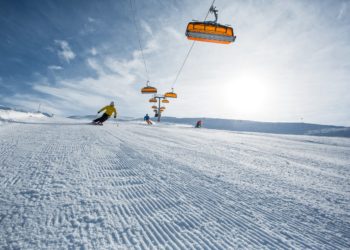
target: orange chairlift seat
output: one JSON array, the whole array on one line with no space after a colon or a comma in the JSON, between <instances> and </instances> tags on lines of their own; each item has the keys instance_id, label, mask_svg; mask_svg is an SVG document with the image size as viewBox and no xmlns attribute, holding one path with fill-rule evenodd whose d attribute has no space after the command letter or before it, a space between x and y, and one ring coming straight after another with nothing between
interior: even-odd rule
<instances>
[{"instance_id":1,"label":"orange chairlift seat","mask_svg":"<svg viewBox=\"0 0 350 250\"><path fill-rule=\"evenodd\" d=\"M214 6L210 6L209 12L214 13L215 17L215 21L205 21L201 22L199 21L195 21L188 23L186 31L186 35L189 40L208 42L225 44L229 44L235 41L236 37L233 32L233 28L228 25L224 25L217 23L218 16L217 11Z\"/></svg>"},{"instance_id":2,"label":"orange chairlift seat","mask_svg":"<svg viewBox=\"0 0 350 250\"><path fill-rule=\"evenodd\" d=\"M157 89L156 88L149 85L149 81L147 81L146 86L141 89L141 93L144 94L153 94L157 93Z\"/></svg>"},{"instance_id":3,"label":"orange chairlift seat","mask_svg":"<svg viewBox=\"0 0 350 250\"><path fill-rule=\"evenodd\" d=\"M149 102L154 103L158 102L157 101L157 99L153 97L154 98L150 98L149 101Z\"/></svg>"},{"instance_id":4,"label":"orange chairlift seat","mask_svg":"<svg viewBox=\"0 0 350 250\"><path fill-rule=\"evenodd\" d=\"M157 109L157 106L153 106L150 108L154 109Z\"/></svg>"},{"instance_id":5,"label":"orange chairlift seat","mask_svg":"<svg viewBox=\"0 0 350 250\"><path fill-rule=\"evenodd\" d=\"M165 110L167 108L163 106L164 107L160 107L161 110Z\"/></svg>"},{"instance_id":6,"label":"orange chairlift seat","mask_svg":"<svg viewBox=\"0 0 350 250\"><path fill-rule=\"evenodd\" d=\"M169 103L169 100L165 99L164 100L163 98L162 103Z\"/></svg>"},{"instance_id":7,"label":"orange chairlift seat","mask_svg":"<svg viewBox=\"0 0 350 250\"><path fill-rule=\"evenodd\" d=\"M171 92L168 92L163 95L165 96L163 97L170 98L177 98L177 94L173 91L173 88Z\"/></svg>"}]
</instances>

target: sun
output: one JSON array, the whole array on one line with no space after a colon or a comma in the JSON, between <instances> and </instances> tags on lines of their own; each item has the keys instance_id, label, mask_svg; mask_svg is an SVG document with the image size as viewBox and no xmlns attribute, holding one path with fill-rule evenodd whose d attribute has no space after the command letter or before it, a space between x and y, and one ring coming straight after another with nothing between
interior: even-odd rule
<instances>
[{"instance_id":1,"label":"sun","mask_svg":"<svg viewBox=\"0 0 350 250\"><path fill-rule=\"evenodd\" d=\"M234 110L235 115L246 117L260 116L262 112L266 112L268 97L270 92L265 82L258 78L253 76L245 76L239 78L239 81L235 81L235 83L230 83L227 90L224 94L228 97L225 99L226 105L232 110Z\"/></svg>"}]
</instances>

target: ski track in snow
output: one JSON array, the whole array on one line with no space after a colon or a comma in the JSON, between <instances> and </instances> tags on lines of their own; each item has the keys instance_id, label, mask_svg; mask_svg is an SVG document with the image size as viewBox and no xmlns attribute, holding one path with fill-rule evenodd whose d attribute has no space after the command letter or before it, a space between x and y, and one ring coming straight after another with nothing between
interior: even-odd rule
<instances>
[{"instance_id":1,"label":"ski track in snow","mask_svg":"<svg viewBox=\"0 0 350 250\"><path fill-rule=\"evenodd\" d=\"M148 127L140 124L120 123L118 127L113 123L104 126L44 124L9 124L0 127L0 249L212 249L350 249L350 139L334 138L240 133L170 126Z\"/></svg>"}]
</instances>

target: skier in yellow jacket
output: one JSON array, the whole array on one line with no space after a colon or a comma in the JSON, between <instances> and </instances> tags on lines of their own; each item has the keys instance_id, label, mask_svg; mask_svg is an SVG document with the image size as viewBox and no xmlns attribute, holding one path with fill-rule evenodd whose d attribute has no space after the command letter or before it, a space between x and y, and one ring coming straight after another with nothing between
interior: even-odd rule
<instances>
[{"instance_id":1,"label":"skier in yellow jacket","mask_svg":"<svg viewBox=\"0 0 350 250\"><path fill-rule=\"evenodd\" d=\"M98 113L99 113L105 110L104 114L101 117L94 120L93 119L93 123L100 125L103 125L103 121L104 123L109 117L113 115L114 112L114 118L116 118L117 114L116 108L114 107L114 103L113 101L109 104L111 105L108 105L99 110Z\"/></svg>"}]
</instances>

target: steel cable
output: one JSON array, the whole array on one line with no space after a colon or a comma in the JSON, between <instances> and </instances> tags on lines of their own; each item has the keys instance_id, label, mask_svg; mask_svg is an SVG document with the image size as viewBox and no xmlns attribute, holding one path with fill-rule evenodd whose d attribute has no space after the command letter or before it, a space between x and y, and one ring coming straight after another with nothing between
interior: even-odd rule
<instances>
[{"instance_id":1,"label":"steel cable","mask_svg":"<svg viewBox=\"0 0 350 250\"><path fill-rule=\"evenodd\" d=\"M176 76L174 82L173 80L172 86L171 88L173 89L175 85L176 81L177 83L178 78L181 73L188 58L193 48L196 41L193 41L182 64ZM209 9L205 17L204 21L206 21L207 18L210 12L210 11ZM215 0L213 0L211 5L212 7L215 2Z\"/></svg>"},{"instance_id":2,"label":"steel cable","mask_svg":"<svg viewBox=\"0 0 350 250\"><path fill-rule=\"evenodd\" d=\"M132 0L130 0L130 4L133 16L133 19L135 27L137 34L139 45L143 61L146 73L147 79L147 83L148 83L150 79L149 77L149 73L146 62L143 51L143 49L140 36L138 27L136 21L136 10L137 9L133 8Z\"/></svg>"}]
</instances>

